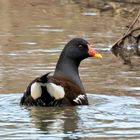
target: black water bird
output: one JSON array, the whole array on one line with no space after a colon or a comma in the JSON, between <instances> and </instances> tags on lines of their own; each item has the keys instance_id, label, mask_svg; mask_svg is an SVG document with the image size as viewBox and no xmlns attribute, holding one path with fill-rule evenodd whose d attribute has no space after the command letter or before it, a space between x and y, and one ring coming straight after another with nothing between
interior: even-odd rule
<instances>
[{"instance_id":1,"label":"black water bird","mask_svg":"<svg viewBox=\"0 0 140 140\"><path fill-rule=\"evenodd\" d=\"M27 88L20 102L21 105L34 106L65 106L84 105L88 105L88 101L85 90L79 75L78 68L80 64L80 62L86 58L91 57L102 58L101 54L100 54L93 49L93 45L89 43L85 40L81 38L74 38L66 44L63 50L57 63L55 71L53 75L51 75L48 73L42 76L37 78L30 83Z\"/></svg>"}]
</instances>

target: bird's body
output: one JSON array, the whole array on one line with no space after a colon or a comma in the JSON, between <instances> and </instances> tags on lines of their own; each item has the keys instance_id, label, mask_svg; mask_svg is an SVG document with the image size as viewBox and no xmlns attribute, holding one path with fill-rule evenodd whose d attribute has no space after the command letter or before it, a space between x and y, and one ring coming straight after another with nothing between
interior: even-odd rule
<instances>
[{"instance_id":1,"label":"bird's body","mask_svg":"<svg viewBox=\"0 0 140 140\"><path fill-rule=\"evenodd\" d=\"M70 41L64 48L57 63L55 71L53 75L49 75L49 73L37 78L30 83L21 99L21 105L34 106L61 106L82 105L88 105L88 100L86 95L85 90L79 75L78 68L82 60L88 57L94 56L99 58L101 55L93 50L88 42L83 39L79 38L75 38Z\"/></svg>"}]
</instances>

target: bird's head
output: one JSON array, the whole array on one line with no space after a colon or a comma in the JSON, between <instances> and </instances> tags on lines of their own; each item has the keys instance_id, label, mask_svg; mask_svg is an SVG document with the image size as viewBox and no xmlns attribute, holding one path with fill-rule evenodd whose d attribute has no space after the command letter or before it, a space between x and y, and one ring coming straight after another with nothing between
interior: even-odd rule
<instances>
[{"instance_id":1,"label":"bird's head","mask_svg":"<svg viewBox=\"0 0 140 140\"><path fill-rule=\"evenodd\" d=\"M65 53L63 54L66 55L68 58L81 61L86 58L88 57L101 58L102 58L102 55L96 51L94 49L92 44L81 38L75 38L70 41L68 43L65 47L64 50Z\"/></svg>"}]
</instances>

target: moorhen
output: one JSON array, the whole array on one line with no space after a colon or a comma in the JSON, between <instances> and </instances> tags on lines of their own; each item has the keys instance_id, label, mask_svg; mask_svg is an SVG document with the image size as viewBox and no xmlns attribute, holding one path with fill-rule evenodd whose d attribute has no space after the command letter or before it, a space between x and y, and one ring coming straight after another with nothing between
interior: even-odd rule
<instances>
[{"instance_id":1,"label":"moorhen","mask_svg":"<svg viewBox=\"0 0 140 140\"><path fill-rule=\"evenodd\" d=\"M100 54L93 49L93 45L81 38L74 38L66 44L61 54L56 66L54 74L52 75L49 73L46 74L33 80L28 86L20 102L21 105L32 106L67 106L84 105L88 105L88 100L82 83L79 75L78 68L80 64L81 61L86 58L91 57L102 58L101 54Z\"/></svg>"}]
</instances>

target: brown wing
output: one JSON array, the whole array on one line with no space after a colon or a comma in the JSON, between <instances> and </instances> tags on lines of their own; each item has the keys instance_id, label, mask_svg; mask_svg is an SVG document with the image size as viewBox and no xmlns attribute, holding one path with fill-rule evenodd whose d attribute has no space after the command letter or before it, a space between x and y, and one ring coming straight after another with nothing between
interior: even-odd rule
<instances>
[{"instance_id":1,"label":"brown wing","mask_svg":"<svg viewBox=\"0 0 140 140\"><path fill-rule=\"evenodd\" d=\"M57 76L48 76L48 82L53 83L57 84L55 85L60 85L64 88L65 94L65 96L63 100L63 103L67 104L76 105L87 105L88 103L88 101L86 95L81 91L80 87L70 80L66 78ZM79 98L76 97L83 97L78 99ZM77 99L77 103L76 101Z\"/></svg>"}]
</instances>

